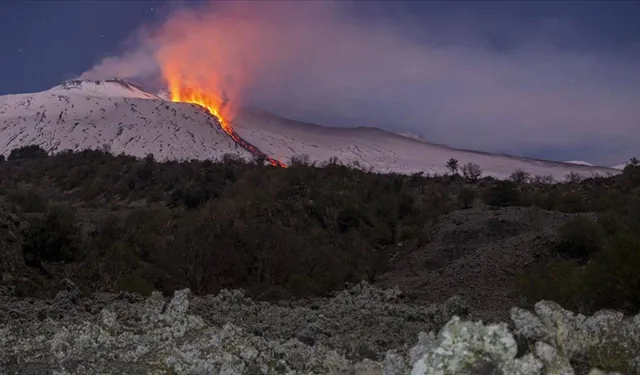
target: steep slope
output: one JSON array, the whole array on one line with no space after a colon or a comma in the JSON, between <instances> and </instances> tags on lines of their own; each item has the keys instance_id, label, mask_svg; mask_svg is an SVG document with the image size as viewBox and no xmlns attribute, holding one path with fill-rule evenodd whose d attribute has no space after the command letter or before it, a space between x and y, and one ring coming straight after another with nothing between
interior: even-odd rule
<instances>
[{"instance_id":1,"label":"steep slope","mask_svg":"<svg viewBox=\"0 0 640 375\"><path fill-rule=\"evenodd\" d=\"M481 167L485 175L490 175L500 178L506 178L518 168L536 175L551 174L556 180L561 180L569 173L573 171L585 176L614 174L619 172L614 169L499 155L474 151L456 149L419 140L373 128L335 128L297 122L281 118L267 113L246 111L238 114L231 123L240 135L266 153L285 161L296 155L307 154L313 161L325 161L334 156L346 163L357 162L366 167L371 167L380 172L414 173L419 172L446 173L445 164L451 158L457 159L460 166L472 161Z\"/></svg>"},{"instance_id":2,"label":"steep slope","mask_svg":"<svg viewBox=\"0 0 640 375\"><path fill-rule=\"evenodd\" d=\"M126 82L111 79L111 81L71 81L41 93L0 96L0 154L7 154L14 148L29 144L37 144L52 152L68 149L77 150L107 146L114 153L124 153L141 157L151 152L159 159L196 159L217 158L227 153L249 158L251 154L237 145L220 127L216 119L201 107L184 103L167 102L154 95Z\"/></svg>"}]
</instances>

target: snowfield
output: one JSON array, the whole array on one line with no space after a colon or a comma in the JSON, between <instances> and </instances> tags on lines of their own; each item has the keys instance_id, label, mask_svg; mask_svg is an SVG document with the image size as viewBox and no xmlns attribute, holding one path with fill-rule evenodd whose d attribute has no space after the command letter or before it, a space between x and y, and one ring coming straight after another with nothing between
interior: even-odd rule
<instances>
[{"instance_id":1,"label":"snowfield","mask_svg":"<svg viewBox=\"0 0 640 375\"><path fill-rule=\"evenodd\" d=\"M133 84L119 80L101 81L71 81L39 93L0 96L0 154L8 155L13 148L36 143L50 152L101 148L106 146L114 154L124 153L139 157L152 153L159 160L215 159L230 153L249 160L252 154L238 146L220 127L216 119L209 115L207 111L195 105L170 102ZM335 156L344 163L356 163L379 172L411 173L422 172L446 174L445 163L451 158L457 159L460 166L469 162L477 163L485 174L504 179L518 168L537 176L549 174L559 181L572 171L585 176L616 174L620 170L604 167L547 161L457 149L431 143L420 137L401 135L374 128L337 128L297 122L266 113L244 110L230 120L237 133L251 144L272 157L287 163L292 156L307 154L311 161L324 162Z\"/></svg>"},{"instance_id":2,"label":"snowfield","mask_svg":"<svg viewBox=\"0 0 640 375\"><path fill-rule=\"evenodd\" d=\"M220 127L216 120L203 109L196 105L168 102L134 87L125 87L118 81L103 83L84 82L78 85L62 85L41 93L0 96L0 154L8 154L13 148L36 143L52 153L68 149L77 150L98 148L105 145L115 154L124 153L139 157L152 153L159 160L209 159L221 157L226 152L249 158L249 153L237 145Z\"/></svg>"}]
</instances>

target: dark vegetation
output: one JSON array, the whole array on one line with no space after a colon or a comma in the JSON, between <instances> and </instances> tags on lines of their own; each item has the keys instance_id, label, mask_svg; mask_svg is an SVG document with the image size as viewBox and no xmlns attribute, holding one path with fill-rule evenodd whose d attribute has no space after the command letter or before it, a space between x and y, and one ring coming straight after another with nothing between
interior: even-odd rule
<instances>
[{"instance_id":1,"label":"dark vegetation","mask_svg":"<svg viewBox=\"0 0 640 375\"><path fill-rule=\"evenodd\" d=\"M97 291L168 292L187 286L197 293L214 293L223 288L244 288L257 297L269 299L323 295L362 279L372 282L386 270L394 252L414 250L429 243L428 232L444 213L471 207L533 206L570 213L596 213L574 219L559 228L552 259L542 261L517 278L517 291L533 302L543 298L555 300L566 307L586 311L606 307L638 310L640 303L640 166L630 164L620 176L584 179L570 175L563 183L554 183L546 176L533 176L516 171L510 180L500 181L482 177L478 165L464 164L459 177L457 161L448 161L451 176L376 174L340 164L336 159L322 166L310 165L307 156L296 157L287 169L240 161L228 156L222 161L156 162L151 155L143 159L97 151L65 152L51 157L31 146L13 152L0 166L0 234L0 287L22 296L43 296L56 292L63 279L70 279L86 293Z\"/></svg>"}]
</instances>

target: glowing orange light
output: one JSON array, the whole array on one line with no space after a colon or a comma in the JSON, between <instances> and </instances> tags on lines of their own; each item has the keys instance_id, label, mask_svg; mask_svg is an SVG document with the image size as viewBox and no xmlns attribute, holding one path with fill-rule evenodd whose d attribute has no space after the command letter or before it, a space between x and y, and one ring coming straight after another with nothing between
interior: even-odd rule
<instances>
[{"instance_id":1,"label":"glowing orange light","mask_svg":"<svg viewBox=\"0 0 640 375\"><path fill-rule=\"evenodd\" d=\"M184 87L175 79L168 77L169 87L172 102L183 102L196 104L205 108L211 115L215 117L223 130L239 145L256 156L262 157L273 166L286 167L286 164L265 154L239 136L232 127L225 114L225 103L219 95L213 94L206 94L205 92Z\"/></svg>"}]
</instances>

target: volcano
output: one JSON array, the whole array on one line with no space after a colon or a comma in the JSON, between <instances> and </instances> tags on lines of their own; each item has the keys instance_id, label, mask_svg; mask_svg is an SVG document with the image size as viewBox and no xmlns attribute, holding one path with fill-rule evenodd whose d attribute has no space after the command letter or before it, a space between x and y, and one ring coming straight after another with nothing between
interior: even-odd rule
<instances>
[{"instance_id":1,"label":"volcano","mask_svg":"<svg viewBox=\"0 0 640 375\"><path fill-rule=\"evenodd\" d=\"M519 168L534 175L550 175L559 180L572 171L585 176L615 174L620 171L610 168L549 161L457 149L371 127L336 128L289 120L270 113L243 109L238 109L228 125L204 104L193 100L189 103L165 99L129 82L121 80L100 81L70 81L42 92L0 96L0 154L8 155L13 148L35 144L52 153L68 149L75 150L104 148L115 154L122 153L142 158L151 152L158 160L220 159L225 153L248 160L260 157L274 165L283 166L294 156L308 155L311 162L322 163L336 156L344 164L356 164L380 173L446 173L445 163L451 158L457 159L460 165L470 162L478 164L485 174L503 179Z\"/></svg>"}]
</instances>

